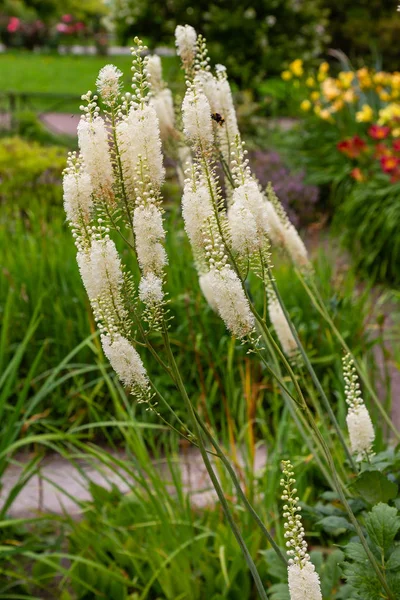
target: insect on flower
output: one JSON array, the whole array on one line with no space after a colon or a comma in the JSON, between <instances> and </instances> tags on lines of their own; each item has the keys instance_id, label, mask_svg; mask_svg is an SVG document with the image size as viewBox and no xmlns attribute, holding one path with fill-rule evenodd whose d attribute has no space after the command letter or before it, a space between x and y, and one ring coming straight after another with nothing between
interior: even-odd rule
<instances>
[{"instance_id":1,"label":"insect on flower","mask_svg":"<svg viewBox=\"0 0 400 600\"><path fill-rule=\"evenodd\" d=\"M222 127L225 122L225 120L219 113L215 112L217 113L212 113L211 116L212 119Z\"/></svg>"}]
</instances>

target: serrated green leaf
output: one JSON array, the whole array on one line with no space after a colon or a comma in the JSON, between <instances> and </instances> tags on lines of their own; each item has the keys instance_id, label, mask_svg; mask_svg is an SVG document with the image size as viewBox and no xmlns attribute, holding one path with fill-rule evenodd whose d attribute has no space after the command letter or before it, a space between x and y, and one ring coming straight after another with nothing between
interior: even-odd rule
<instances>
[{"instance_id":1,"label":"serrated green leaf","mask_svg":"<svg viewBox=\"0 0 400 600\"><path fill-rule=\"evenodd\" d=\"M341 564L344 562L344 554L341 550L337 549L330 554L324 564L321 573L320 571L321 581L321 590L324 598L332 598L334 589L339 587L339 582L342 572Z\"/></svg>"},{"instance_id":2,"label":"serrated green leaf","mask_svg":"<svg viewBox=\"0 0 400 600\"><path fill-rule=\"evenodd\" d=\"M390 555L389 559L387 561L385 566L387 570L391 570L400 569L400 546L397 546Z\"/></svg>"},{"instance_id":3,"label":"serrated green leaf","mask_svg":"<svg viewBox=\"0 0 400 600\"><path fill-rule=\"evenodd\" d=\"M397 508L388 506L387 504L379 503L378 505L374 506L372 510L366 517L365 523L367 531L372 541L381 549L386 552L393 542L398 530L400 529L400 519L397 515Z\"/></svg>"},{"instance_id":4,"label":"serrated green leaf","mask_svg":"<svg viewBox=\"0 0 400 600\"><path fill-rule=\"evenodd\" d=\"M397 496L398 490L398 486L387 478L384 474L376 470L374 471L364 471L357 479L354 483L353 486L362 498L369 503L374 505L380 502L385 503Z\"/></svg>"},{"instance_id":5,"label":"serrated green leaf","mask_svg":"<svg viewBox=\"0 0 400 600\"><path fill-rule=\"evenodd\" d=\"M263 556L266 561L267 565L267 572L273 577L284 582L287 578L287 569L281 560L272 548L267 550L260 550L259 553Z\"/></svg>"},{"instance_id":6,"label":"serrated green leaf","mask_svg":"<svg viewBox=\"0 0 400 600\"><path fill-rule=\"evenodd\" d=\"M334 536L342 535L344 533L348 531L354 531L354 527L349 523L345 517L333 516L334 515L323 518L315 524L320 526L325 531L332 534Z\"/></svg>"},{"instance_id":7,"label":"serrated green leaf","mask_svg":"<svg viewBox=\"0 0 400 600\"><path fill-rule=\"evenodd\" d=\"M269 589L270 597L269 595L270 600L290 600L289 590L287 584L276 584L272 586Z\"/></svg>"},{"instance_id":8,"label":"serrated green leaf","mask_svg":"<svg viewBox=\"0 0 400 600\"><path fill-rule=\"evenodd\" d=\"M346 558L350 559L358 563L364 564L368 563L368 558L363 547L360 543L350 542L344 549Z\"/></svg>"}]
</instances>

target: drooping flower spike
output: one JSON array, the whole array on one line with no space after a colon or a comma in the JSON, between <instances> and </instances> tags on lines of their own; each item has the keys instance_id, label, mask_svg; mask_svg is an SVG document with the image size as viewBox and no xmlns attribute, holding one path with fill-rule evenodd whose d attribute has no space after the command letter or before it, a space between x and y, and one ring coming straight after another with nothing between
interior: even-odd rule
<instances>
[{"instance_id":1,"label":"drooping flower spike","mask_svg":"<svg viewBox=\"0 0 400 600\"><path fill-rule=\"evenodd\" d=\"M286 545L289 559L288 564L288 580L290 600L322 600L322 598L319 575L317 573L308 553L307 544L304 538L305 534L300 513L301 509L298 503L299 499L296 495L297 491L293 468L291 462L288 460L282 462L283 479L279 482L283 489L281 498L284 503L283 511Z\"/></svg>"},{"instance_id":2,"label":"drooping flower spike","mask_svg":"<svg viewBox=\"0 0 400 600\"><path fill-rule=\"evenodd\" d=\"M351 357L348 353L343 359L343 370L345 385L345 396L348 407L348 413L346 419L350 440L351 449L356 458L360 461L373 455L372 447L375 437L374 428L368 410L363 401L355 365Z\"/></svg>"}]
</instances>

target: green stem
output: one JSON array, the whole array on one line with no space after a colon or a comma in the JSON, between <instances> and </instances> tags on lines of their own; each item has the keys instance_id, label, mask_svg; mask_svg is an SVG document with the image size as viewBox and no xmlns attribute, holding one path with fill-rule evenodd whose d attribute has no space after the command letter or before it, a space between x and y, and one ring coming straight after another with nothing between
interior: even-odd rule
<instances>
[{"instance_id":1,"label":"green stem","mask_svg":"<svg viewBox=\"0 0 400 600\"><path fill-rule=\"evenodd\" d=\"M276 369L278 370L278 376L271 368L269 371L273 376L277 382L289 411L304 441L308 447L331 489L334 490L335 486L328 471L318 455L317 451L311 441L315 434L306 419L302 412L299 412L299 406L297 402L282 383L282 375L280 371L280 367L275 355L270 346L269 341L265 336L264 332L262 330L262 335L269 349L270 353L274 360ZM261 354L260 357L264 365L269 365ZM315 442L318 447L318 438Z\"/></svg>"},{"instance_id":2,"label":"green stem","mask_svg":"<svg viewBox=\"0 0 400 600\"><path fill-rule=\"evenodd\" d=\"M284 314L285 318L306 366L317 389L323 402L324 406L327 411L333 425L345 452L348 460L354 472L357 473L357 468L353 458L344 438L341 429L332 409L331 405L308 357L294 327L272 275L270 270L268 267L268 276L277 298Z\"/></svg>"},{"instance_id":3,"label":"green stem","mask_svg":"<svg viewBox=\"0 0 400 600\"><path fill-rule=\"evenodd\" d=\"M381 584L387 594L387 600L396 600L390 589L376 559L370 549L368 545L367 541L357 520L347 500L341 484L339 480L335 465L329 450L314 420L312 413L311 413L307 407L308 418L312 427L324 450L327 461L331 470L337 492L338 492L340 499L349 517L351 522L354 527L362 545Z\"/></svg>"},{"instance_id":4,"label":"green stem","mask_svg":"<svg viewBox=\"0 0 400 600\"><path fill-rule=\"evenodd\" d=\"M370 395L386 423L398 440L400 440L400 433L385 410L370 383L369 379L361 365L350 349L334 323L317 288L313 284L313 293L301 273L296 269L297 276L308 294L314 306L329 325L341 344L344 350L350 355L359 374ZM315 298L316 295L319 301Z\"/></svg>"},{"instance_id":5,"label":"green stem","mask_svg":"<svg viewBox=\"0 0 400 600\"><path fill-rule=\"evenodd\" d=\"M237 492L243 503L258 526L281 560L287 565L288 561L276 543L247 498L242 489L236 474L230 462L224 454L218 443L201 420L196 410L196 417L200 426L213 447L215 448L217 455L221 460L226 468L231 478Z\"/></svg>"},{"instance_id":6,"label":"green stem","mask_svg":"<svg viewBox=\"0 0 400 600\"><path fill-rule=\"evenodd\" d=\"M175 374L176 384L179 390L187 408L193 423L194 430L198 441L201 455L206 468L222 506L224 512L233 533L242 551L253 578L258 592L262 600L268 600L267 596L260 577L256 567L243 538L234 520L222 489L216 476L206 450L202 436L202 433L192 404L188 396L182 380L171 349L167 329L163 321L163 338L171 367Z\"/></svg>"}]
</instances>

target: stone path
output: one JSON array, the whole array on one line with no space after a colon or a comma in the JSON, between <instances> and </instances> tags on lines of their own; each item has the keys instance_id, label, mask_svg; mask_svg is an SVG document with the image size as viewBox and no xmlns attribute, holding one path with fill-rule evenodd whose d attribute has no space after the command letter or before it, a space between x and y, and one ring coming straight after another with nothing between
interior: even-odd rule
<instances>
[{"instance_id":1,"label":"stone path","mask_svg":"<svg viewBox=\"0 0 400 600\"><path fill-rule=\"evenodd\" d=\"M110 489L114 483L123 493L138 484L118 466L107 468L99 462L80 460L74 464L57 455L48 455L42 462L39 473L31 478L17 497L8 511L8 516L16 518L31 517L41 513L63 514L65 512L76 518L82 513L81 502L90 500L89 483L91 482ZM194 507L203 508L216 502L216 495L211 486L208 474L198 450L192 447L179 456L178 461L184 490L191 495L191 502ZM26 455L20 455L15 462L7 471L3 479L4 486L0 494L0 507L11 490L18 482L28 458ZM165 481L170 482L171 495L174 493L174 488L166 461L153 462L153 467L161 473ZM259 447L256 452L254 467L255 471L261 470L266 462L266 452L264 447ZM124 459L126 455L105 449L109 456Z\"/></svg>"}]
</instances>

